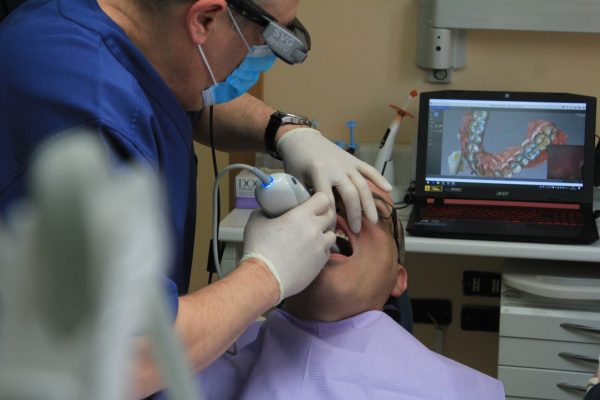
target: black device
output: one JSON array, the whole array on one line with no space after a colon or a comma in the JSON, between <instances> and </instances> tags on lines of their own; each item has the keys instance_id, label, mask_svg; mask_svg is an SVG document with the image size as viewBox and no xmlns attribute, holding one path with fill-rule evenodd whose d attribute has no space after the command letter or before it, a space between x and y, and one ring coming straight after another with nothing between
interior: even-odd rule
<instances>
[{"instance_id":1,"label":"black device","mask_svg":"<svg viewBox=\"0 0 600 400\"><path fill-rule=\"evenodd\" d=\"M594 186L600 186L600 141L599 139L598 143L595 148L594 157Z\"/></svg>"},{"instance_id":2,"label":"black device","mask_svg":"<svg viewBox=\"0 0 600 400\"><path fill-rule=\"evenodd\" d=\"M461 329L470 331L499 332L500 306L469 305L463 305L461 311Z\"/></svg>"},{"instance_id":3,"label":"black device","mask_svg":"<svg viewBox=\"0 0 600 400\"><path fill-rule=\"evenodd\" d=\"M296 18L287 26L282 26L275 18L254 2L250 0L227 0L228 5L234 10L255 23L265 28L262 33L262 35L266 43L277 56L288 64L294 64L303 62L306 58L307 54L311 47L311 42L309 33L302 23Z\"/></svg>"},{"instance_id":4,"label":"black device","mask_svg":"<svg viewBox=\"0 0 600 400\"><path fill-rule=\"evenodd\" d=\"M592 243L598 239L598 232L593 215L594 144L596 115L596 98L574 94L529 92L468 91L437 91L420 94L417 159L415 189L415 203L407 227L409 233L417 236L571 244Z\"/></svg>"},{"instance_id":5,"label":"black device","mask_svg":"<svg viewBox=\"0 0 600 400\"><path fill-rule=\"evenodd\" d=\"M444 299L410 299L414 323L430 324L448 326L452 321L452 305L450 300Z\"/></svg>"},{"instance_id":6,"label":"black device","mask_svg":"<svg viewBox=\"0 0 600 400\"><path fill-rule=\"evenodd\" d=\"M265 146L269 154L273 157L282 161L282 157L278 154L275 143L275 139L277 132L281 126L288 124L301 125L312 127L312 122L306 117L281 111L277 111L272 114L265 130L264 141L265 139Z\"/></svg>"}]
</instances>

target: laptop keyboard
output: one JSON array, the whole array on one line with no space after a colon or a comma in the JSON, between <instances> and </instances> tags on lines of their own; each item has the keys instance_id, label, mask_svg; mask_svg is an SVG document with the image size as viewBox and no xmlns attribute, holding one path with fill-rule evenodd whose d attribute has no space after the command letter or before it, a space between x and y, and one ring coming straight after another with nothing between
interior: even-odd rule
<instances>
[{"instance_id":1,"label":"laptop keyboard","mask_svg":"<svg viewBox=\"0 0 600 400\"><path fill-rule=\"evenodd\" d=\"M572 226L581 226L585 224L580 210L571 210L521 207L500 207L478 206L454 206L425 205L422 209L421 218L443 220L460 219L497 221L507 223L524 223L545 225Z\"/></svg>"}]
</instances>

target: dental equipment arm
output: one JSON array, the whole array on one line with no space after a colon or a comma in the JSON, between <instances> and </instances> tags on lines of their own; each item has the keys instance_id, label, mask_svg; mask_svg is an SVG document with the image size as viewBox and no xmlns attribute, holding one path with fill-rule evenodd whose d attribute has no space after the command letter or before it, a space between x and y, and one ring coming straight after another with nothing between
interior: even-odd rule
<instances>
[{"instance_id":1,"label":"dental equipment arm","mask_svg":"<svg viewBox=\"0 0 600 400\"><path fill-rule=\"evenodd\" d=\"M1 288L7 291L0 316L0 399L79 400L124 399L130 392L130 377L126 368L131 356L131 341L143 331L151 338L162 377L172 388L170 399L197 400L199 396L189 378L190 373L179 343L172 330L164 297L156 280L170 257L162 193L157 179L152 170L136 166L116 172L109 169L103 146L93 131L78 128L43 146L34 159L31 171L31 197L14 210L11 234L0 243L0 275L5 275L13 285Z\"/></svg>"},{"instance_id":2,"label":"dental equipment arm","mask_svg":"<svg viewBox=\"0 0 600 400\"><path fill-rule=\"evenodd\" d=\"M417 96L417 92L414 90L409 93L408 97L402 108L390 104L390 107L397 112L385 133L380 144L380 149L377 155L374 166L377 171L383 175L394 188L391 194L392 200L397 203L402 201L401 196L396 186L393 162L393 150L396 137L401 125L402 119L406 116L413 118L414 116L406 111L406 109L413 98Z\"/></svg>"}]
</instances>

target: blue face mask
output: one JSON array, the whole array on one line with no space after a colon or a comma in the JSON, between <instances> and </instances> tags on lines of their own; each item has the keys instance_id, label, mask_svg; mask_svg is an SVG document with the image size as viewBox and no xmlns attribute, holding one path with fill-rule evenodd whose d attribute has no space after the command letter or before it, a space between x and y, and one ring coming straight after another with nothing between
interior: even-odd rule
<instances>
[{"instance_id":1,"label":"blue face mask","mask_svg":"<svg viewBox=\"0 0 600 400\"><path fill-rule=\"evenodd\" d=\"M201 55L210 74L214 84L207 89L202 91L204 106L209 106L224 103L232 100L247 92L258 80L261 73L270 69L276 60L276 57L270 49L268 45L249 46L231 13L228 8L229 16L249 51L238 67L222 82L217 83L214 75L201 46L198 46Z\"/></svg>"}]
</instances>

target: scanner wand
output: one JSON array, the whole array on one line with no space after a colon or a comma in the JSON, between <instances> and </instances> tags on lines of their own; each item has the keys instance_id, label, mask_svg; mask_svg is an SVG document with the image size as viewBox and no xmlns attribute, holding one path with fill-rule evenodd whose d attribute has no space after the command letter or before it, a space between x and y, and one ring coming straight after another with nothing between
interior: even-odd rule
<instances>
[{"instance_id":1,"label":"scanner wand","mask_svg":"<svg viewBox=\"0 0 600 400\"><path fill-rule=\"evenodd\" d=\"M267 175L258 169L251 171L261 180L262 184L257 185L255 191L255 196L258 203L266 215L271 218L276 217L284 213L302 203L310 198L310 194L306 188L294 177L286 173L276 173L271 175ZM341 251L335 242L331 248L331 252L338 253Z\"/></svg>"}]
</instances>

